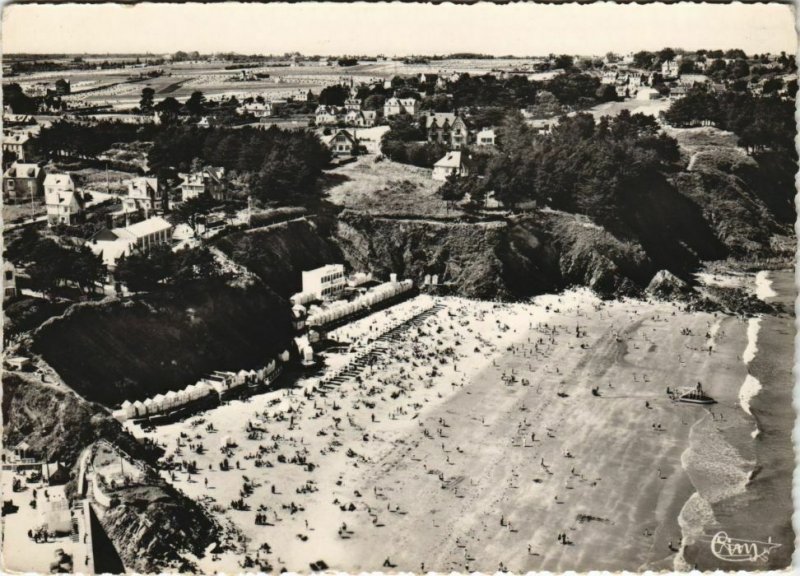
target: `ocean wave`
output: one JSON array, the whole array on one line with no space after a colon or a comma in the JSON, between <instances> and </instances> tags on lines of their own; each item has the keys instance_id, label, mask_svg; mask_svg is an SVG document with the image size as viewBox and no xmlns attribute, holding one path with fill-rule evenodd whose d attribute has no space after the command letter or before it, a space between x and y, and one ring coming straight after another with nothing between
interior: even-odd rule
<instances>
[{"instance_id":1,"label":"ocean wave","mask_svg":"<svg viewBox=\"0 0 800 576\"><path fill-rule=\"evenodd\" d=\"M673 569L677 572L690 572L693 567L685 560L684 551L687 546L693 544L704 535L705 527L712 524L716 521L711 504L696 492L691 495L682 508L678 517L678 523L681 529L682 538L680 550L673 560Z\"/></svg>"},{"instance_id":2,"label":"ocean wave","mask_svg":"<svg viewBox=\"0 0 800 576\"><path fill-rule=\"evenodd\" d=\"M760 327L761 317L753 317L748 320L747 335L747 345L742 354L742 358L745 364L749 364L754 358L758 350L757 344Z\"/></svg>"},{"instance_id":3,"label":"ocean wave","mask_svg":"<svg viewBox=\"0 0 800 576\"><path fill-rule=\"evenodd\" d=\"M750 404L751 399L758 394L762 387L760 381L750 374L748 374L739 390L739 401L742 408L748 415L752 415Z\"/></svg>"},{"instance_id":4,"label":"ocean wave","mask_svg":"<svg viewBox=\"0 0 800 576\"><path fill-rule=\"evenodd\" d=\"M756 296L764 302L768 298L777 296L777 293L772 288L772 282L769 276L769 271L761 271L756 274L755 282L756 284Z\"/></svg>"}]
</instances>

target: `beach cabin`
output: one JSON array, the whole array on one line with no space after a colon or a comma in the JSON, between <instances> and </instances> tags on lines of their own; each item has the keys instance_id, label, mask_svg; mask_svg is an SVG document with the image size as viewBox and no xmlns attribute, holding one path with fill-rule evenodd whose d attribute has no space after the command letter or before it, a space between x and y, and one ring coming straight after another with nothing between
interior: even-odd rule
<instances>
[{"instance_id":1,"label":"beach cabin","mask_svg":"<svg viewBox=\"0 0 800 576\"><path fill-rule=\"evenodd\" d=\"M30 446L26 441L22 441L15 446L13 450L15 459L20 462L29 460L31 461L35 458L35 454Z\"/></svg>"},{"instance_id":2,"label":"beach cabin","mask_svg":"<svg viewBox=\"0 0 800 576\"><path fill-rule=\"evenodd\" d=\"M134 416L138 418L147 415L147 410L143 402L138 400L133 403L132 407L134 412Z\"/></svg>"}]
</instances>

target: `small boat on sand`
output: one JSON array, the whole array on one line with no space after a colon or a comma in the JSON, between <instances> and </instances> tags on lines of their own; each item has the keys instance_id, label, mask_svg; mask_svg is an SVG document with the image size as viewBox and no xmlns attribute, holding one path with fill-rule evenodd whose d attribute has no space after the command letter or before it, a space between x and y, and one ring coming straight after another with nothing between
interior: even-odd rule
<instances>
[{"instance_id":1,"label":"small boat on sand","mask_svg":"<svg viewBox=\"0 0 800 576\"><path fill-rule=\"evenodd\" d=\"M697 387L686 389L675 398L676 401L685 403L698 404L713 404L717 401L704 393L701 383L699 381L696 386Z\"/></svg>"}]
</instances>

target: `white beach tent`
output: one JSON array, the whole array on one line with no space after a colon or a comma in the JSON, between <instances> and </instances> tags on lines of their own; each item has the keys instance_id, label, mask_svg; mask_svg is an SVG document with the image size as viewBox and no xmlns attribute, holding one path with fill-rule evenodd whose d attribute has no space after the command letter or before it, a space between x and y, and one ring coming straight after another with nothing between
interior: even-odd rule
<instances>
[{"instance_id":1,"label":"white beach tent","mask_svg":"<svg viewBox=\"0 0 800 576\"><path fill-rule=\"evenodd\" d=\"M127 400L121 404L121 409L127 418L131 418L135 415L134 408L134 404Z\"/></svg>"},{"instance_id":2,"label":"white beach tent","mask_svg":"<svg viewBox=\"0 0 800 576\"><path fill-rule=\"evenodd\" d=\"M165 408L171 408L176 405L177 393L174 391L168 391L165 395Z\"/></svg>"},{"instance_id":3,"label":"white beach tent","mask_svg":"<svg viewBox=\"0 0 800 576\"><path fill-rule=\"evenodd\" d=\"M162 394L157 394L153 399L152 409L156 411L162 411L165 407L165 396Z\"/></svg>"},{"instance_id":4,"label":"white beach tent","mask_svg":"<svg viewBox=\"0 0 800 576\"><path fill-rule=\"evenodd\" d=\"M132 405L134 412L134 416L142 416L146 415L146 408L142 401L137 400Z\"/></svg>"},{"instance_id":5,"label":"white beach tent","mask_svg":"<svg viewBox=\"0 0 800 576\"><path fill-rule=\"evenodd\" d=\"M153 399L149 398L143 402L144 408L144 413L147 414L151 414L154 410L154 403Z\"/></svg>"},{"instance_id":6,"label":"white beach tent","mask_svg":"<svg viewBox=\"0 0 800 576\"><path fill-rule=\"evenodd\" d=\"M181 389L175 393L175 407L181 406L187 403L190 398L188 393L186 389Z\"/></svg>"}]
</instances>

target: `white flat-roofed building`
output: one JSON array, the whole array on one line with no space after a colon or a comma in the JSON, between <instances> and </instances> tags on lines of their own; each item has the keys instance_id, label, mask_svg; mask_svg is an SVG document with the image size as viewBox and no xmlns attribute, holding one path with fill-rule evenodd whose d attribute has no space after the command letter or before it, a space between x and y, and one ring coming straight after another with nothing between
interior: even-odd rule
<instances>
[{"instance_id":1,"label":"white flat-roofed building","mask_svg":"<svg viewBox=\"0 0 800 576\"><path fill-rule=\"evenodd\" d=\"M302 272L302 293L310 293L315 294L320 298L332 297L340 293L346 287L346 281L343 264L331 264L312 270Z\"/></svg>"},{"instance_id":2,"label":"white flat-roofed building","mask_svg":"<svg viewBox=\"0 0 800 576\"><path fill-rule=\"evenodd\" d=\"M102 256L104 262L108 267L113 268L120 257L124 255L128 255L135 250L145 252L158 245L171 242L172 238L172 224L160 217L153 217L126 227L100 230L88 245L95 254Z\"/></svg>"}]
</instances>

